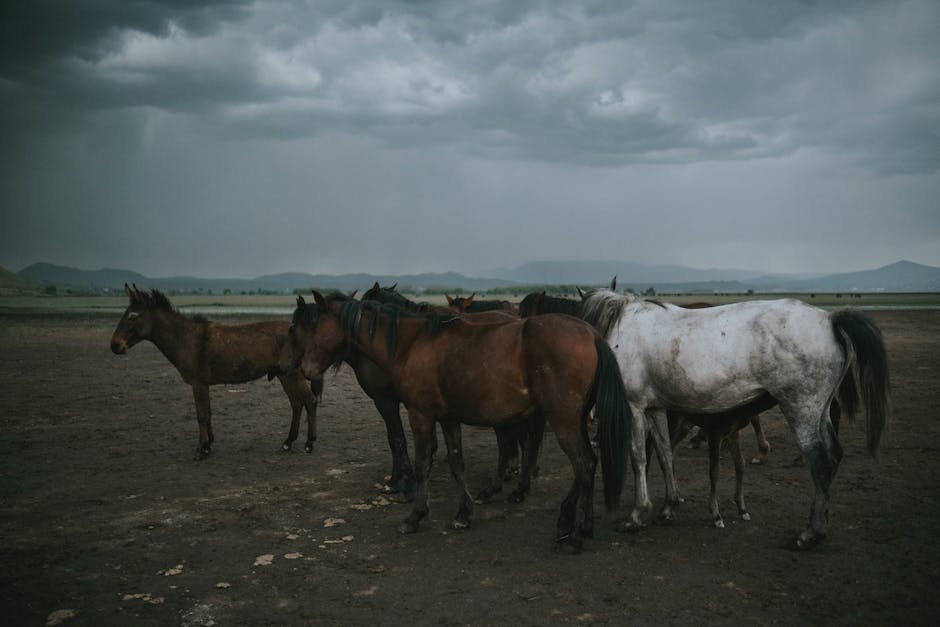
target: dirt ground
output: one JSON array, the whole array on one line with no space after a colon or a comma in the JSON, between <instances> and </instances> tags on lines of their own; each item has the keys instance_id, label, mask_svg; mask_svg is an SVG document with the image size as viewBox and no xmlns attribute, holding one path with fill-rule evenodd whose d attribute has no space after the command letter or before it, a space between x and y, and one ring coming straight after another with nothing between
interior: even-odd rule
<instances>
[{"instance_id":1,"label":"dirt ground","mask_svg":"<svg viewBox=\"0 0 940 627\"><path fill-rule=\"evenodd\" d=\"M843 423L844 460L835 479L829 538L811 553L794 553L783 547L806 524L812 492L808 469L791 465L797 451L779 412L767 412L763 421L773 448L766 466L748 466L745 486L752 522L738 521L732 499L733 467L723 459L721 501L727 529L714 529L709 519L706 451L681 448L676 462L685 502L674 522L625 536L613 529L633 500L630 479L621 511L604 515L598 475L596 536L579 556L555 554L552 541L558 507L570 483L570 468L550 433L546 435L540 474L526 503L514 506L503 499L477 508L469 531L450 531L458 497L445 463L435 464L431 485L431 520L420 533L403 537L396 529L411 507L381 495L376 488L391 466L382 422L348 370L328 375L314 454L278 452L289 423L289 405L276 381L212 388L216 442L210 459L193 462L197 431L191 391L153 345L144 342L119 358L107 346L117 316L27 314L0 309L0 538L0 615L6 625L460 624L530 625L592 623L679 624L934 624L940 614L940 420L940 310L871 311L884 333L890 356L895 415L879 462L866 456L862 421ZM496 464L493 432L464 428L469 480L481 488ZM654 470L650 492L661 501L664 486ZM750 431L741 438L749 454L757 450Z\"/></svg>"}]
</instances>

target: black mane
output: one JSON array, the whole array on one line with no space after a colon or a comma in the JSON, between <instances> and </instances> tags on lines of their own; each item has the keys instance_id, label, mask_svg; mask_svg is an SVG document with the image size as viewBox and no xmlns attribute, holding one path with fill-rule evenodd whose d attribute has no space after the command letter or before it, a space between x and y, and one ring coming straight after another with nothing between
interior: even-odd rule
<instances>
[{"instance_id":1,"label":"black mane","mask_svg":"<svg viewBox=\"0 0 940 627\"><path fill-rule=\"evenodd\" d=\"M204 323L210 322L204 315L186 315L176 309L172 304L167 296L158 289L151 289L149 293L145 291L138 291L147 308L166 312L185 317L195 322Z\"/></svg>"}]
</instances>

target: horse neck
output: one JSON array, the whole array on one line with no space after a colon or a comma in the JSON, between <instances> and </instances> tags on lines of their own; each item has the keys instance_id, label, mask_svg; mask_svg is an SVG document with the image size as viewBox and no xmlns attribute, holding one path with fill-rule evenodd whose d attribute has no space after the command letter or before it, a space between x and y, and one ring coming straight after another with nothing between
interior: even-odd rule
<instances>
[{"instance_id":1,"label":"horse neck","mask_svg":"<svg viewBox=\"0 0 940 627\"><path fill-rule=\"evenodd\" d=\"M162 310L154 313L150 340L173 365L182 373L194 372L198 368L198 364L205 340L206 321L189 318L175 311Z\"/></svg>"},{"instance_id":2,"label":"horse neck","mask_svg":"<svg viewBox=\"0 0 940 627\"><path fill-rule=\"evenodd\" d=\"M359 326L348 339L356 350L385 370L391 370L397 358L406 352L418 334L424 322L423 318L404 315L394 317L389 313L363 309L360 314ZM389 350L390 334L395 334L394 353ZM370 330L374 320L375 330L370 337Z\"/></svg>"}]
</instances>

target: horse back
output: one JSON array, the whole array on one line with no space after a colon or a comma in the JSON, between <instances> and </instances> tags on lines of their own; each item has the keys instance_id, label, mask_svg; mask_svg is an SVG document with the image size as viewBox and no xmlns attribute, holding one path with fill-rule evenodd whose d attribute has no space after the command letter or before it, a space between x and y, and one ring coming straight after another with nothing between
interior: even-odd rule
<instances>
[{"instance_id":1,"label":"horse back","mask_svg":"<svg viewBox=\"0 0 940 627\"><path fill-rule=\"evenodd\" d=\"M608 339L616 352L629 390L655 397L659 403L678 409L721 411L756 399L765 391L774 395L801 380L828 376L843 358L831 330L828 313L795 300L748 301L747 302L695 310L672 307L646 307L641 311L627 311Z\"/></svg>"},{"instance_id":2,"label":"horse back","mask_svg":"<svg viewBox=\"0 0 940 627\"><path fill-rule=\"evenodd\" d=\"M289 322L277 320L235 325L224 325L212 323L208 327L200 361L200 369L209 384L222 383L242 383L257 379L265 375L279 362L281 341L288 334Z\"/></svg>"}]
</instances>

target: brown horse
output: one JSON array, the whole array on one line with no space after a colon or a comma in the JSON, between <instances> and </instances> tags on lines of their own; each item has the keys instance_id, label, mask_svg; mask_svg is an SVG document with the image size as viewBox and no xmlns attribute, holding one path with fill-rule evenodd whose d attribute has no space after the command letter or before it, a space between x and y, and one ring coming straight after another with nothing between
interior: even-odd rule
<instances>
[{"instance_id":1,"label":"brown horse","mask_svg":"<svg viewBox=\"0 0 940 627\"><path fill-rule=\"evenodd\" d=\"M370 301L355 301L339 294L326 297L314 291L315 304L309 306L299 297L291 325L291 338L299 358L299 366L308 377L319 377L351 344L390 374L407 408L414 438L417 490L413 509L399 529L404 533L416 532L429 511L428 478L430 444L436 423L440 423L445 438L451 470L461 489L460 505L453 524L458 530L468 527L474 503L465 485L460 423L489 426L538 415L547 419L572 466L575 482L563 503L558 520L556 540L577 551L583 538L593 536L593 487L596 458L588 439L586 418L596 404L605 497L609 509L616 504L626 470L625 449L632 420L614 355L602 338L588 324L567 316L549 316L496 324L475 323L461 318L411 314Z\"/></svg>"},{"instance_id":2,"label":"brown horse","mask_svg":"<svg viewBox=\"0 0 940 627\"><path fill-rule=\"evenodd\" d=\"M445 297L451 310L458 313L478 313L490 311L504 311L518 315L518 306L509 301L501 300L474 300L476 293L472 293L469 297L452 297L446 294Z\"/></svg>"},{"instance_id":3,"label":"brown horse","mask_svg":"<svg viewBox=\"0 0 940 627\"><path fill-rule=\"evenodd\" d=\"M286 321L270 321L239 325L218 325L198 316L190 317L176 311L166 296L157 290L146 292L125 285L125 291L130 301L111 338L111 350L116 354L122 354L142 340L150 340L176 368L185 382L192 386L199 429L199 440L195 456L197 460L208 457L214 440L209 393L209 385L249 382L266 375L277 365L281 350L288 337L289 325ZM307 439L304 450L311 452L317 436L316 414L317 398L322 390L322 380L317 378L309 386L300 372L277 374L292 407L292 417L289 435L282 445L283 450L289 450L298 435L300 414L307 409Z\"/></svg>"},{"instance_id":4,"label":"brown horse","mask_svg":"<svg viewBox=\"0 0 940 627\"><path fill-rule=\"evenodd\" d=\"M514 503L522 503L531 486L531 479L538 473L537 458L544 430L544 422L527 420L517 423L493 426L497 439L498 457L496 474L477 495L476 502L490 502L502 489L503 482L508 481L515 470L519 472L517 486L507 499ZM371 300L403 309L415 313L434 313L451 317L454 311L452 308L411 301L395 289L397 284L387 287L382 287L376 281L373 286L363 294L362 300ZM473 314L467 314L471 320L490 322L512 321L517 317L507 310L494 309ZM432 452L436 450L437 439L435 437Z\"/></svg>"}]
</instances>

